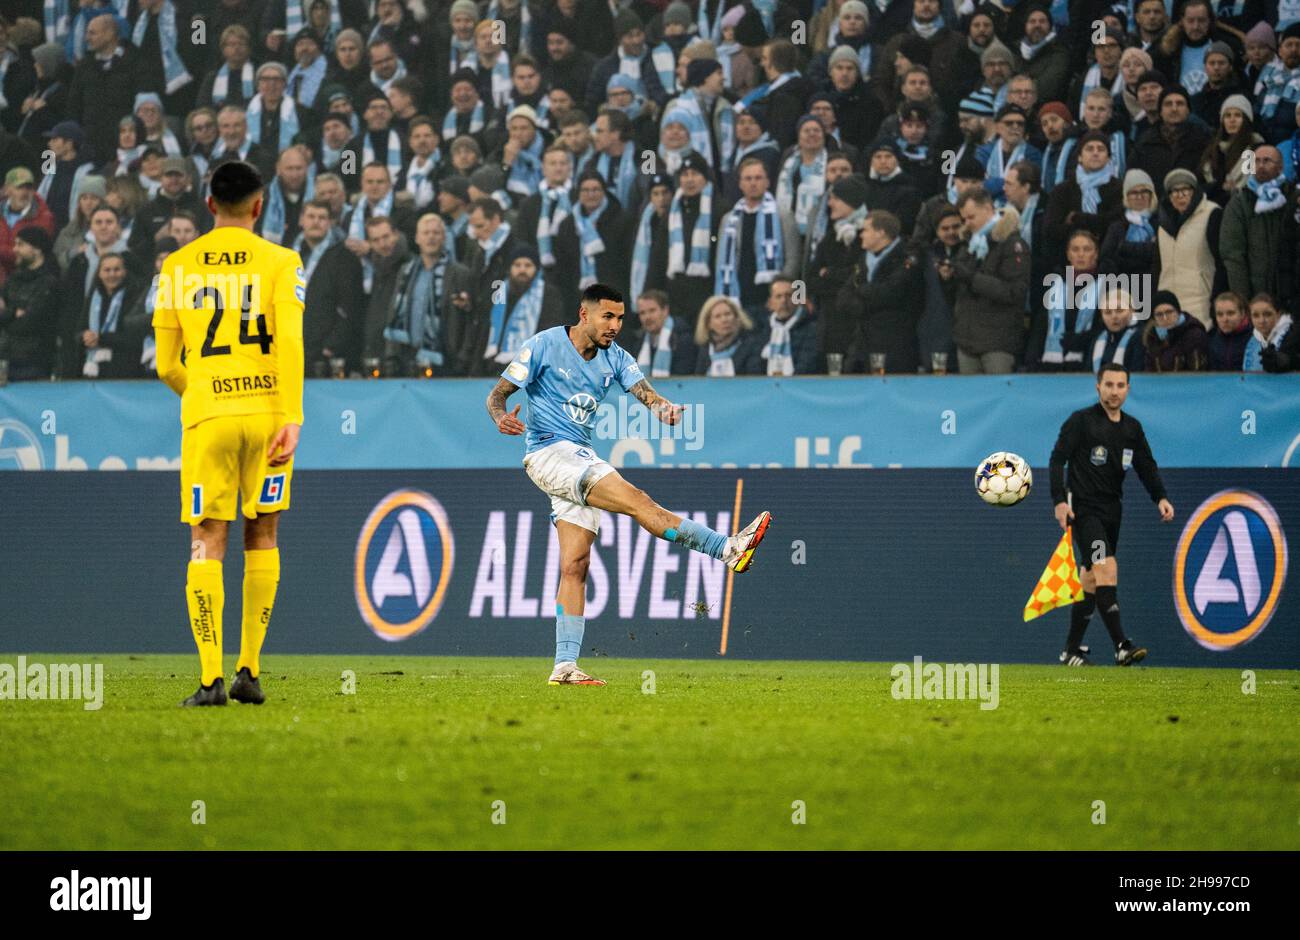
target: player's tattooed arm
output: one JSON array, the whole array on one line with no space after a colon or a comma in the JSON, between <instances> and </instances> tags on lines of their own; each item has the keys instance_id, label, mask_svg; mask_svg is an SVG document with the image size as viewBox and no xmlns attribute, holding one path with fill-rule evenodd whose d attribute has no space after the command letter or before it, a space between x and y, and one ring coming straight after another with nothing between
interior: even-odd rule
<instances>
[{"instance_id":1,"label":"player's tattooed arm","mask_svg":"<svg viewBox=\"0 0 1300 940\"><path fill-rule=\"evenodd\" d=\"M642 379L628 391L634 396L664 423L672 425L677 423L681 414L681 408L658 394L646 379Z\"/></svg>"},{"instance_id":2,"label":"player's tattooed arm","mask_svg":"<svg viewBox=\"0 0 1300 940\"><path fill-rule=\"evenodd\" d=\"M501 378L488 396L486 404L489 414L501 433L509 435L518 435L523 433L525 429L524 423L517 418L521 405L516 405L512 412L506 412L506 402L510 395L517 391L518 387L506 379Z\"/></svg>"}]
</instances>

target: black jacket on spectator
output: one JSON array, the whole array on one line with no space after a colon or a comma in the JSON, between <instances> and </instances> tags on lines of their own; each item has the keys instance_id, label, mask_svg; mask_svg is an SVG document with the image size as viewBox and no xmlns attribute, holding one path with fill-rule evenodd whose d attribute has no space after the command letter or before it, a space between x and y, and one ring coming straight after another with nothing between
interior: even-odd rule
<instances>
[{"instance_id":1,"label":"black jacket on spectator","mask_svg":"<svg viewBox=\"0 0 1300 940\"><path fill-rule=\"evenodd\" d=\"M620 52L616 49L597 62L590 73L583 98L576 100L579 105L585 108L587 114L594 117L606 100L606 87L610 78L621 70ZM644 97L662 106L667 99L667 94L663 88L657 72L651 59L651 48L646 43L641 60L641 80Z\"/></svg>"},{"instance_id":2,"label":"black jacket on spectator","mask_svg":"<svg viewBox=\"0 0 1300 940\"><path fill-rule=\"evenodd\" d=\"M52 370L58 329L60 299L58 269L53 258L46 258L41 267L34 269L15 267L0 290L3 305L0 309L0 357L9 360L10 378L14 380L48 378Z\"/></svg>"},{"instance_id":3,"label":"black jacket on spectator","mask_svg":"<svg viewBox=\"0 0 1300 940\"><path fill-rule=\"evenodd\" d=\"M128 274L119 290L125 293L116 330L98 335L98 346L112 351L112 360L99 364L98 379L135 378L143 376L141 360L143 336L142 324L131 316L149 285L128 270ZM62 352L64 375L68 378L82 378L87 349L82 340L83 331L89 329L90 303L95 293L103 293L97 278L91 292L86 296L72 323L72 328L62 339ZM103 310L107 312L109 300L105 295Z\"/></svg>"},{"instance_id":4,"label":"black jacket on spectator","mask_svg":"<svg viewBox=\"0 0 1300 940\"><path fill-rule=\"evenodd\" d=\"M463 373L471 376L492 377L500 374L506 365L484 355L490 337L491 327L491 303L484 307L474 310L472 316L466 321L459 345ZM577 321L576 310L571 318L568 314L563 292L557 285L546 279L543 289L542 304L535 333ZM524 293L507 282L506 313L506 322Z\"/></svg>"},{"instance_id":5,"label":"black jacket on spectator","mask_svg":"<svg viewBox=\"0 0 1300 940\"><path fill-rule=\"evenodd\" d=\"M1100 199L1097 213L1085 213L1082 207L1083 193L1077 181L1072 177L1053 188L1048 195L1044 224L1045 249L1054 266L1064 260L1070 234L1079 229L1086 229L1092 233L1100 245L1112 224L1124 216L1122 182L1114 177L1100 187Z\"/></svg>"},{"instance_id":6,"label":"black jacket on spectator","mask_svg":"<svg viewBox=\"0 0 1300 940\"><path fill-rule=\"evenodd\" d=\"M1129 156L1129 167L1145 170L1153 181L1158 196L1164 196L1164 177L1175 168L1186 169L1197 175L1197 165L1212 137L1211 133L1190 119L1177 126L1171 137L1166 138L1166 126L1158 124L1142 132Z\"/></svg>"},{"instance_id":7,"label":"black jacket on spectator","mask_svg":"<svg viewBox=\"0 0 1300 940\"><path fill-rule=\"evenodd\" d=\"M1145 350L1145 370L1157 372L1206 371L1208 359L1208 338L1205 328L1196 317L1184 314L1183 323L1170 329L1166 339L1161 340L1156 332L1154 322L1149 322L1144 328L1142 339Z\"/></svg>"},{"instance_id":8,"label":"black jacket on spectator","mask_svg":"<svg viewBox=\"0 0 1300 940\"><path fill-rule=\"evenodd\" d=\"M917 255L925 263L925 308L917 325L917 336L922 369L933 371L933 354L944 353L948 356L947 369L955 372L957 368L956 352L952 337L953 310L956 299L956 279L943 280L938 273L940 263L946 259L950 264L960 247L950 250L936 238L925 251Z\"/></svg>"},{"instance_id":9,"label":"black jacket on spectator","mask_svg":"<svg viewBox=\"0 0 1300 940\"><path fill-rule=\"evenodd\" d=\"M998 351L1016 354L1021 348L1024 325L1024 312L1031 266L1030 254L1018 232L1018 213L1005 207L990 233L988 254L981 262L965 244L954 258L953 265L958 283L953 322L953 337L958 347L970 356Z\"/></svg>"},{"instance_id":10,"label":"black jacket on spectator","mask_svg":"<svg viewBox=\"0 0 1300 940\"><path fill-rule=\"evenodd\" d=\"M199 234L204 234L211 229L213 218L200 196L192 190L183 193L175 199L168 196L160 189L157 195L142 207L135 217L128 245L129 249L141 258L153 261L155 235L180 209L194 213Z\"/></svg>"},{"instance_id":11,"label":"black jacket on spectator","mask_svg":"<svg viewBox=\"0 0 1300 940\"><path fill-rule=\"evenodd\" d=\"M796 75L767 96L753 103L750 108L761 115L761 121L783 152L797 142L797 123L806 112L806 103L810 95L818 89L806 78Z\"/></svg>"},{"instance_id":12,"label":"black jacket on spectator","mask_svg":"<svg viewBox=\"0 0 1300 940\"><path fill-rule=\"evenodd\" d=\"M846 308L837 302L838 295L853 274L855 264L862 258L862 252L857 234L847 243L838 238L832 221L826 234L818 244L805 272L805 279L810 300L815 311L819 337L818 349L823 355L827 352L847 354L857 335L859 327L860 311L855 307Z\"/></svg>"},{"instance_id":13,"label":"black jacket on spectator","mask_svg":"<svg viewBox=\"0 0 1300 940\"><path fill-rule=\"evenodd\" d=\"M766 343L766 330L742 331L738 341L738 347L732 357L735 375L766 375L766 360L760 355ZM695 365L695 375L708 375L711 363L707 342L704 346L697 346Z\"/></svg>"},{"instance_id":14,"label":"black jacket on spectator","mask_svg":"<svg viewBox=\"0 0 1300 940\"><path fill-rule=\"evenodd\" d=\"M697 348L694 343L691 329L674 315L674 328L669 338L669 346L671 353L670 373L674 375L690 375L694 373L697 359ZM619 344L636 360L639 356L647 334L635 327L617 340ZM651 375L651 366L648 362L641 364L642 372L648 379ZM653 359L655 339L651 338L651 363Z\"/></svg>"},{"instance_id":15,"label":"black jacket on spectator","mask_svg":"<svg viewBox=\"0 0 1300 940\"><path fill-rule=\"evenodd\" d=\"M627 218L615 198L607 197L608 203L596 224L596 229L604 245L604 250L596 259L595 268L597 280L622 292L627 293L630 273L631 254ZM566 309L576 310L579 304L581 272L581 244L574 215L570 215L562 222L554 240L554 251L556 258L555 281L564 291ZM580 211L575 204L574 212Z\"/></svg>"},{"instance_id":16,"label":"black jacket on spectator","mask_svg":"<svg viewBox=\"0 0 1300 940\"><path fill-rule=\"evenodd\" d=\"M824 374L825 370L822 366L822 358L819 352L817 317L805 308L800 318L790 331L791 357L793 361L794 375ZM770 340L771 331L770 314L769 317L756 325L755 334L761 338L759 351L763 374L768 374L769 361L761 355Z\"/></svg>"},{"instance_id":17,"label":"black jacket on spectator","mask_svg":"<svg viewBox=\"0 0 1300 940\"><path fill-rule=\"evenodd\" d=\"M1223 333L1216 324L1207 334L1208 371L1241 372L1246 348L1253 333L1253 329L1247 317L1238 331L1228 334Z\"/></svg>"},{"instance_id":18,"label":"black jacket on spectator","mask_svg":"<svg viewBox=\"0 0 1300 940\"><path fill-rule=\"evenodd\" d=\"M860 153L867 148L879 132L886 115L877 97L871 93L867 84L859 80L847 91L839 91L828 83L825 87L835 113L836 121L843 142L852 146Z\"/></svg>"},{"instance_id":19,"label":"black jacket on spectator","mask_svg":"<svg viewBox=\"0 0 1300 940\"><path fill-rule=\"evenodd\" d=\"M307 377L313 377L315 364L330 357L324 355L327 349L333 356L346 358L348 369L360 369L360 343L366 303L363 287L363 276L361 262L341 241L326 249L307 283L303 327L305 369ZM301 254L310 253L304 244Z\"/></svg>"},{"instance_id":20,"label":"black jacket on spectator","mask_svg":"<svg viewBox=\"0 0 1300 940\"><path fill-rule=\"evenodd\" d=\"M595 56L578 48L569 58L562 62L552 62L543 68L543 84L549 88L561 88L567 91L577 103L585 100L588 79L597 64L597 60Z\"/></svg>"},{"instance_id":21,"label":"black jacket on spectator","mask_svg":"<svg viewBox=\"0 0 1300 940\"><path fill-rule=\"evenodd\" d=\"M872 279L868 282L866 262L860 250L851 275L844 283L838 294L836 304L842 320L856 320L857 328L845 371L858 371L868 364L870 353L885 353L887 373L916 374L919 362L917 347L917 326L925 307L925 273L922 261L910 251L904 238L900 237L892 249L879 261Z\"/></svg>"},{"instance_id":22,"label":"black jacket on spectator","mask_svg":"<svg viewBox=\"0 0 1300 940\"><path fill-rule=\"evenodd\" d=\"M1118 220L1112 222L1106 232L1100 251L1099 268L1102 273L1132 275L1144 275L1151 272L1158 244L1154 238L1145 242L1127 241L1129 221L1121 214ZM1154 213L1148 220L1154 231L1157 221Z\"/></svg>"},{"instance_id":23,"label":"black jacket on spectator","mask_svg":"<svg viewBox=\"0 0 1300 940\"><path fill-rule=\"evenodd\" d=\"M149 86L142 84L137 55L128 42L124 41L123 54L101 63L93 54L88 54L76 67L67 103L67 117L81 124L88 145L98 160L110 159L116 153L118 123L123 116L133 112L134 98L138 91Z\"/></svg>"},{"instance_id":24,"label":"black jacket on spectator","mask_svg":"<svg viewBox=\"0 0 1300 940\"><path fill-rule=\"evenodd\" d=\"M906 173L901 173L890 180L876 179L868 177L866 181L867 197L866 205L873 211L885 209L899 218L904 234L912 231L921 208L922 196L913 185Z\"/></svg>"},{"instance_id":25,"label":"black jacket on spectator","mask_svg":"<svg viewBox=\"0 0 1300 940\"><path fill-rule=\"evenodd\" d=\"M1280 373L1300 370L1300 329L1293 326L1283 338L1278 346L1271 345L1264 348L1261 355L1262 363L1265 372Z\"/></svg>"}]
</instances>

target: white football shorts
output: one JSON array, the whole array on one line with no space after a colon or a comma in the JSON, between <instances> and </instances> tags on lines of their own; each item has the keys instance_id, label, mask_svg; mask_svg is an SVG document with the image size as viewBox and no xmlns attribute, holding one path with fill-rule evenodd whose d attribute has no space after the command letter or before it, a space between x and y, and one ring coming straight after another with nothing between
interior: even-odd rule
<instances>
[{"instance_id":1,"label":"white football shorts","mask_svg":"<svg viewBox=\"0 0 1300 940\"><path fill-rule=\"evenodd\" d=\"M562 520L598 533L601 514L599 509L587 505L586 498L592 487L601 479L616 469L596 455L592 448L567 441L558 441L525 456L524 467L531 480L552 499L552 521Z\"/></svg>"}]
</instances>

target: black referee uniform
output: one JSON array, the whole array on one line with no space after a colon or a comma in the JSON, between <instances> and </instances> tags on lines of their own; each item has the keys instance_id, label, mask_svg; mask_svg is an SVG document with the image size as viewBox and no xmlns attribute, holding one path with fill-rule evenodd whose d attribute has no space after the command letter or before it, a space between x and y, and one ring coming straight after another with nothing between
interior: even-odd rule
<instances>
[{"instance_id":1,"label":"black referee uniform","mask_svg":"<svg viewBox=\"0 0 1300 940\"><path fill-rule=\"evenodd\" d=\"M1134 468L1155 504L1166 498L1166 491L1140 421L1121 411L1120 421L1111 421L1101 403L1074 412L1064 423L1050 458L1050 485L1053 505L1067 501L1067 481L1074 515L1072 529L1079 565L1090 570L1095 561L1115 556L1121 523L1123 482L1130 467ZM1103 620L1118 650L1127 643L1120 626L1115 586L1096 586L1095 595L1086 593L1084 602L1072 606L1072 624L1066 652L1078 650L1094 606L1100 607Z\"/></svg>"}]
</instances>

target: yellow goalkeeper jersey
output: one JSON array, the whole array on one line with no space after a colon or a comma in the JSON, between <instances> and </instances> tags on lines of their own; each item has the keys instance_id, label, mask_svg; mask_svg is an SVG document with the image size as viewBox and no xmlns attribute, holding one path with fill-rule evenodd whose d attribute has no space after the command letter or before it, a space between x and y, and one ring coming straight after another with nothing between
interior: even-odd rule
<instances>
[{"instance_id":1,"label":"yellow goalkeeper jersey","mask_svg":"<svg viewBox=\"0 0 1300 940\"><path fill-rule=\"evenodd\" d=\"M303 355L302 321L306 286L300 255L238 227L220 226L167 257L157 281L153 321L154 328L181 329L187 375L181 410L182 426L187 429L211 417L272 413L283 414L285 423L302 423Z\"/></svg>"}]
</instances>

